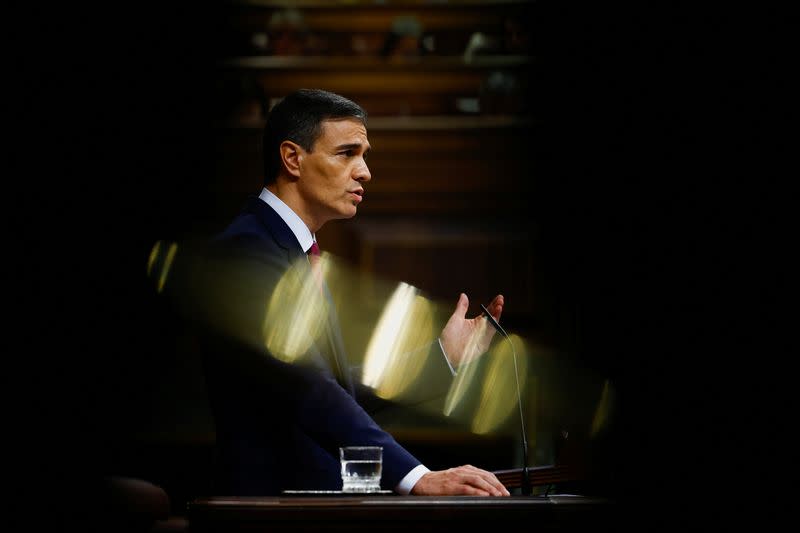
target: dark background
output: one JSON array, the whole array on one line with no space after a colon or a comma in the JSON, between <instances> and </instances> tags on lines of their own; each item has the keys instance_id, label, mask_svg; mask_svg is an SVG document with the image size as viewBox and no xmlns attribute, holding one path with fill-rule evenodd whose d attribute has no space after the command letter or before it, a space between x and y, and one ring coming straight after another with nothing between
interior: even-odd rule
<instances>
[{"instance_id":1,"label":"dark background","mask_svg":"<svg viewBox=\"0 0 800 533\"><path fill-rule=\"evenodd\" d=\"M612 377L618 386L622 414L610 453L616 470L610 492L644 504L680 494L713 495L731 485L738 492L749 464L759 465L767 428L773 428L764 402L775 376L759 371L779 361L784 349L772 335L782 327L772 296L786 279L781 267L782 227L788 214L786 196L761 193L782 191L777 171L786 141L780 132L784 70L773 66L785 42L779 18L755 19L745 14L629 10L607 5L561 10L543 3L535 11L538 84L531 95L535 115L541 118L531 153L540 177L530 191L530 215L540 230L538 243L554 317L549 333L584 365ZM7 100L13 125L9 171L11 231L21 238L8 252L19 341L10 355L23 370L10 373L15 442L26 455L21 473L36 492L50 486L50 480L87 480L116 473L120 458L129 450L132 427L147 428L156 398L169 398L170 377L182 374L162 357L171 338L172 317L154 296L143 262L156 239L179 239L201 227L213 201L204 185L212 179L214 135L202 111L212 106L214 38L219 30L214 8L168 4L151 11L139 6L86 8L92 13L51 8L19 14ZM191 443L175 453L192 454ZM754 34L768 34L756 45Z\"/></svg>"}]
</instances>

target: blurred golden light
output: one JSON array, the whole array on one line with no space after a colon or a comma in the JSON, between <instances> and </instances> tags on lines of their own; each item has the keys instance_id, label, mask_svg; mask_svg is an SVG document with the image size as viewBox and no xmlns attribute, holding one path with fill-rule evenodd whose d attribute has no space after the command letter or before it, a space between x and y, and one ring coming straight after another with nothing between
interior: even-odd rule
<instances>
[{"instance_id":1,"label":"blurred golden light","mask_svg":"<svg viewBox=\"0 0 800 533\"><path fill-rule=\"evenodd\" d=\"M613 388L609 380L605 380L599 401L594 413L591 424L590 435L592 437L596 436L607 424L611 414L613 403Z\"/></svg>"},{"instance_id":2,"label":"blurred golden light","mask_svg":"<svg viewBox=\"0 0 800 533\"><path fill-rule=\"evenodd\" d=\"M429 343L432 336L433 322L433 315L430 303L418 293L417 289L405 283L400 283L385 306L367 346L363 367L362 382L366 385L373 388L378 396L388 399L398 397L418 377L427 357L427 351L419 349Z\"/></svg>"},{"instance_id":3,"label":"blurred golden light","mask_svg":"<svg viewBox=\"0 0 800 533\"><path fill-rule=\"evenodd\" d=\"M178 248L177 243L172 243L167 246L159 239L153 246L149 255L147 266L147 275L150 277L156 277L156 289L158 293L162 292L165 285ZM166 246L166 252L163 250ZM153 272L157 269L157 273Z\"/></svg>"},{"instance_id":4,"label":"blurred golden light","mask_svg":"<svg viewBox=\"0 0 800 533\"><path fill-rule=\"evenodd\" d=\"M317 264L318 273L307 264L305 259L301 259L301 263L287 270L277 284L268 304L267 312L262 327L263 340L266 347L276 358L285 362L293 362L308 351L311 345L324 330L328 318L329 308L328 299L325 295L321 280L325 278L329 265L329 259L325 253L321 255Z\"/></svg>"},{"instance_id":5,"label":"blurred golden light","mask_svg":"<svg viewBox=\"0 0 800 533\"><path fill-rule=\"evenodd\" d=\"M517 350L516 354L507 340L503 338L488 355L489 365L482 385L479 403L477 410L472 422L472 431L479 434L486 434L499 427L519 404L520 396L524 399L527 380L527 354L524 349L524 344L518 336L510 334L509 338Z\"/></svg>"}]
</instances>

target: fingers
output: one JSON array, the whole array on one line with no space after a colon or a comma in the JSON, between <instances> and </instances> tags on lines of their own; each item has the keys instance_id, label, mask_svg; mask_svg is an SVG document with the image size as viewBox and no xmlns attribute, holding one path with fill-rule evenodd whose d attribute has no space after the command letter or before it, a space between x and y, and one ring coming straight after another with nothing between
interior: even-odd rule
<instances>
[{"instance_id":1,"label":"fingers","mask_svg":"<svg viewBox=\"0 0 800 533\"><path fill-rule=\"evenodd\" d=\"M492 473L474 467L470 465L466 465L441 471L428 472L419 479L410 492L415 495L463 495L486 496L510 496L509 492Z\"/></svg>"},{"instance_id":2,"label":"fingers","mask_svg":"<svg viewBox=\"0 0 800 533\"><path fill-rule=\"evenodd\" d=\"M487 309L496 320L499 320L504 304L504 297L501 293L495 296L487 307ZM465 293L460 293L453 316L456 317L465 318L469 305L469 299Z\"/></svg>"},{"instance_id":3,"label":"fingers","mask_svg":"<svg viewBox=\"0 0 800 533\"><path fill-rule=\"evenodd\" d=\"M459 296L453 316L456 316L460 318L465 318L468 308L469 304L469 300L466 294L462 293Z\"/></svg>"},{"instance_id":4,"label":"fingers","mask_svg":"<svg viewBox=\"0 0 800 533\"><path fill-rule=\"evenodd\" d=\"M494 320L499 320L501 314L503 309L504 303L504 298L502 294L498 294L492 301L488 307L488 309L492 315L496 319Z\"/></svg>"},{"instance_id":5,"label":"fingers","mask_svg":"<svg viewBox=\"0 0 800 533\"><path fill-rule=\"evenodd\" d=\"M503 484L499 481L493 473L477 468L471 465L465 465L455 470L461 470L464 483L468 485L466 492L472 494L476 493L474 489L478 490L477 494L483 494L491 496L509 496L510 494Z\"/></svg>"}]
</instances>

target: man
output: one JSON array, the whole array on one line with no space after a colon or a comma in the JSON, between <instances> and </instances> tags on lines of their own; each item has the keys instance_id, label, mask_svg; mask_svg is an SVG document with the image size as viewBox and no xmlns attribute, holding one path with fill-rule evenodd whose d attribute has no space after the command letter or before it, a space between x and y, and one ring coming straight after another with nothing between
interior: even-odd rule
<instances>
[{"instance_id":1,"label":"man","mask_svg":"<svg viewBox=\"0 0 800 533\"><path fill-rule=\"evenodd\" d=\"M364 408L363 391L349 374L335 311L329 305L316 317L300 323L291 308L301 299L297 293L281 292L288 278L303 288L319 283L305 298L321 302L330 301L323 282L303 280L304 271L314 272L306 254L317 247L314 235L327 221L354 217L371 175L365 160L370 149L363 108L341 96L320 90L300 90L285 97L271 110L264 130L265 187L257 198L252 198L239 216L217 237L205 265L207 286L214 286L203 308L211 328L206 328L207 382L216 425L220 492L235 495L272 495L288 489L340 490L341 484L338 447L348 445L375 445L383 447L382 488L402 494L429 495L506 495L510 494L492 473L468 465L432 472L376 424ZM461 293L454 313L431 348L442 367L451 372L470 354L472 335L486 319L465 319L469 299ZM275 329L275 321L286 320L288 335L319 324L319 331L294 346L292 354L275 345L275 339L287 331ZM498 294L487 308L499 320L504 301ZM492 334L482 333L477 351L486 351Z\"/></svg>"}]
</instances>

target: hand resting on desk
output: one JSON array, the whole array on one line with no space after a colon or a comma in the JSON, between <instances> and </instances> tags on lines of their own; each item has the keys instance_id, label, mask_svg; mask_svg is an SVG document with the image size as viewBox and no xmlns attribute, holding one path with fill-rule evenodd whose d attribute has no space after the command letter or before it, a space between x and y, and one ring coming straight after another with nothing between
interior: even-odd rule
<instances>
[{"instance_id":1,"label":"hand resting on desk","mask_svg":"<svg viewBox=\"0 0 800 533\"><path fill-rule=\"evenodd\" d=\"M432 471L427 473L420 478L411 490L412 495L463 495L486 496L510 496L509 492L493 473L468 465L438 471Z\"/></svg>"}]
</instances>

